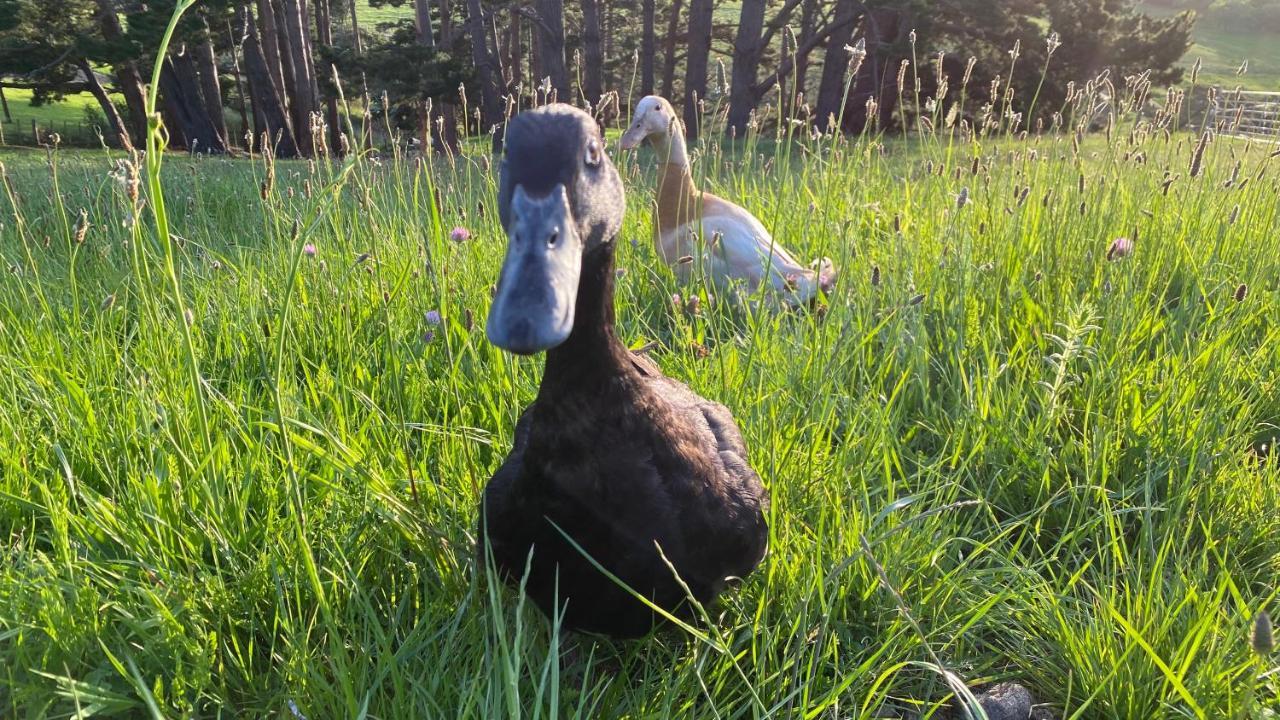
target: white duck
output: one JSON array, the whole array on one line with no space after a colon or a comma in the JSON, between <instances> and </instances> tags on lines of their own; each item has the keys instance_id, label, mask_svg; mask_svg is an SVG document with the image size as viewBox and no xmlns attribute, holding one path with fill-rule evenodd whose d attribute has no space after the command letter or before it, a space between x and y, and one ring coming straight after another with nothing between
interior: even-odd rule
<instances>
[{"instance_id":1,"label":"white duck","mask_svg":"<svg viewBox=\"0 0 1280 720\"><path fill-rule=\"evenodd\" d=\"M784 248L777 244L760 221L744 208L709 193L698 190L693 181L683 128L671 104L660 96L647 96L637 104L633 121L621 138L622 149L634 149L646 140L653 146L661 163L655 218L655 243L659 254L683 283L693 275L693 259L700 259L707 276L720 288L731 288L736 280L754 294L765 282L789 304L795 306L807 304L815 299L819 291L828 292L834 283L836 271L830 260L824 257L812 267L804 267Z\"/></svg>"}]
</instances>

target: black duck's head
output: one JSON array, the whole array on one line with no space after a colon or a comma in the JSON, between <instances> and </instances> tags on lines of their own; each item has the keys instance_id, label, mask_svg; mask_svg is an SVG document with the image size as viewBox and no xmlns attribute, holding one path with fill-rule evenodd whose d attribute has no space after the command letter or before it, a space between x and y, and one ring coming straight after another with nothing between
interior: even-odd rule
<instances>
[{"instance_id":1,"label":"black duck's head","mask_svg":"<svg viewBox=\"0 0 1280 720\"><path fill-rule=\"evenodd\" d=\"M513 353L529 355L563 344L573 330L579 282L585 257L613 240L621 226L625 204L621 180L605 153L600 128L588 114L566 105L550 105L517 115L507 126L498 200L500 218L509 242L487 324L487 335L492 343Z\"/></svg>"}]
</instances>

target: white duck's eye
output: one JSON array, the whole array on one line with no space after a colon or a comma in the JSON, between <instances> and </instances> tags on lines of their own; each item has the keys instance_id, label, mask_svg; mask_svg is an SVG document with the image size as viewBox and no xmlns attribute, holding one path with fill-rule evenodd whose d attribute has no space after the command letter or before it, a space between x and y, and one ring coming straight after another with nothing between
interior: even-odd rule
<instances>
[{"instance_id":1,"label":"white duck's eye","mask_svg":"<svg viewBox=\"0 0 1280 720\"><path fill-rule=\"evenodd\" d=\"M591 139L588 143L585 150L585 161L587 165L594 167L599 165L602 160L602 151L599 141L595 139Z\"/></svg>"}]
</instances>

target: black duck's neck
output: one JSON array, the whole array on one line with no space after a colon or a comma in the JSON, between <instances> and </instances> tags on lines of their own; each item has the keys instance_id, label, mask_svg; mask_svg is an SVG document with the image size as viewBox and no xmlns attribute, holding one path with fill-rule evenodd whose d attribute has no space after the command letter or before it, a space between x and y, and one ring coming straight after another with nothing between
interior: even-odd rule
<instances>
[{"instance_id":1,"label":"black duck's neck","mask_svg":"<svg viewBox=\"0 0 1280 720\"><path fill-rule=\"evenodd\" d=\"M614 266L615 241L608 241L590 250L584 255L576 301L574 326L568 340L547 352L543 386L562 384L584 388L589 387L591 379L616 375L616 369L624 365L626 350L615 333L614 296L615 271Z\"/></svg>"}]
</instances>

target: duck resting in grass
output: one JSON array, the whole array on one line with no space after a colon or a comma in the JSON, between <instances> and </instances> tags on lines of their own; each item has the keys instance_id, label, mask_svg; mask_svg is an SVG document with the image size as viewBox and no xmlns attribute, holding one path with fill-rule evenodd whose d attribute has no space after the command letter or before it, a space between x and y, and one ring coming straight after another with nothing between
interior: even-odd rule
<instances>
[{"instance_id":1,"label":"duck resting in grass","mask_svg":"<svg viewBox=\"0 0 1280 720\"><path fill-rule=\"evenodd\" d=\"M725 406L700 398L684 385L663 375L651 361L630 352L617 335L614 318L615 247L625 207L621 178L604 152L601 132L591 116L565 105L551 105L517 115L507 127L498 201L500 219L509 241L486 330L492 344L522 356L546 351L544 375L535 401L524 411L515 428L513 449L483 491L478 532L479 561L491 558L498 572L511 582L524 582L526 592L549 617L562 616L564 627L619 637L646 635L661 617L618 582L677 617L690 617L689 594L701 604L712 600L730 580L750 574L766 553L768 495L747 461L747 451L733 418Z\"/></svg>"},{"instance_id":2,"label":"duck resting in grass","mask_svg":"<svg viewBox=\"0 0 1280 720\"><path fill-rule=\"evenodd\" d=\"M737 280L751 294L766 283L790 305L797 306L811 303L820 291L829 292L836 278L836 270L829 259L823 258L809 267L802 266L787 250L776 243L761 222L744 208L714 195L698 190L693 181L683 128L670 103L665 98L650 95L636 105L633 121L621 138L622 149L634 149L646 140L654 147L660 163L655 222L655 242L659 255L673 270L681 282L688 282L694 270L691 258L700 259L706 275L717 287L728 288Z\"/></svg>"}]
</instances>

